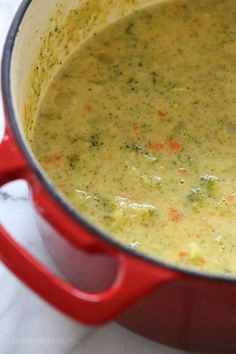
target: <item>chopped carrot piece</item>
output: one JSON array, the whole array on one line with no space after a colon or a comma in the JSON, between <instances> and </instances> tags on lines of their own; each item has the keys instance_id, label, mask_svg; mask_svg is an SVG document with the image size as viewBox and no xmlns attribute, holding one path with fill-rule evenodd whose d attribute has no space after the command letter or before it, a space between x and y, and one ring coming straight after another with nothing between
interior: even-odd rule
<instances>
[{"instance_id":1,"label":"chopped carrot piece","mask_svg":"<svg viewBox=\"0 0 236 354\"><path fill-rule=\"evenodd\" d=\"M232 194L227 194L225 198L224 197L225 201L225 204L228 205L232 204L234 197Z\"/></svg>"},{"instance_id":2,"label":"chopped carrot piece","mask_svg":"<svg viewBox=\"0 0 236 354\"><path fill-rule=\"evenodd\" d=\"M110 49L111 48L115 46L115 43L113 42L105 42L104 45L105 47Z\"/></svg>"},{"instance_id":3,"label":"chopped carrot piece","mask_svg":"<svg viewBox=\"0 0 236 354\"><path fill-rule=\"evenodd\" d=\"M177 209L173 208L171 210L170 208L169 215L170 219L173 221L178 222L182 220L182 215Z\"/></svg>"},{"instance_id":4,"label":"chopped carrot piece","mask_svg":"<svg viewBox=\"0 0 236 354\"><path fill-rule=\"evenodd\" d=\"M58 161L62 158L62 154L55 154L57 153L53 154L47 157L47 161L48 163L52 163Z\"/></svg>"},{"instance_id":5,"label":"chopped carrot piece","mask_svg":"<svg viewBox=\"0 0 236 354\"><path fill-rule=\"evenodd\" d=\"M167 113L161 110L157 110L159 111L157 112L159 116L159 117L163 118L166 117Z\"/></svg>"},{"instance_id":6,"label":"chopped carrot piece","mask_svg":"<svg viewBox=\"0 0 236 354\"><path fill-rule=\"evenodd\" d=\"M29 109L29 107L26 103L23 107L23 112L25 118L27 116Z\"/></svg>"},{"instance_id":7,"label":"chopped carrot piece","mask_svg":"<svg viewBox=\"0 0 236 354\"><path fill-rule=\"evenodd\" d=\"M187 168L179 168L178 171L180 174L185 174L187 170L185 169Z\"/></svg>"},{"instance_id":8,"label":"chopped carrot piece","mask_svg":"<svg viewBox=\"0 0 236 354\"><path fill-rule=\"evenodd\" d=\"M182 145L174 139L172 138L168 138L170 139L167 139L166 143L168 147L171 151L179 151L182 147Z\"/></svg>"},{"instance_id":9,"label":"chopped carrot piece","mask_svg":"<svg viewBox=\"0 0 236 354\"><path fill-rule=\"evenodd\" d=\"M214 230L214 228L208 221L204 220L204 225L205 229L209 229Z\"/></svg>"},{"instance_id":10,"label":"chopped carrot piece","mask_svg":"<svg viewBox=\"0 0 236 354\"><path fill-rule=\"evenodd\" d=\"M106 158L106 160L111 161L113 160L113 157L110 153Z\"/></svg>"},{"instance_id":11,"label":"chopped carrot piece","mask_svg":"<svg viewBox=\"0 0 236 354\"><path fill-rule=\"evenodd\" d=\"M150 149L155 151L159 151L164 149L164 144L156 142L157 143L152 143L148 144L148 148L150 148Z\"/></svg>"},{"instance_id":12,"label":"chopped carrot piece","mask_svg":"<svg viewBox=\"0 0 236 354\"><path fill-rule=\"evenodd\" d=\"M64 184L60 184L59 186L58 184L58 188L65 194L67 193L66 186Z\"/></svg>"},{"instance_id":13,"label":"chopped carrot piece","mask_svg":"<svg viewBox=\"0 0 236 354\"><path fill-rule=\"evenodd\" d=\"M92 108L91 105L87 104L84 106L84 110L87 112L92 112Z\"/></svg>"},{"instance_id":14,"label":"chopped carrot piece","mask_svg":"<svg viewBox=\"0 0 236 354\"><path fill-rule=\"evenodd\" d=\"M136 124L132 126L132 129L135 133L139 133L141 129L140 125Z\"/></svg>"},{"instance_id":15,"label":"chopped carrot piece","mask_svg":"<svg viewBox=\"0 0 236 354\"><path fill-rule=\"evenodd\" d=\"M180 257L184 257L188 256L188 252L184 251L180 251L179 254Z\"/></svg>"},{"instance_id":16,"label":"chopped carrot piece","mask_svg":"<svg viewBox=\"0 0 236 354\"><path fill-rule=\"evenodd\" d=\"M67 28L67 33L73 32L72 31L72 26L69 25Z\"/></svg>"},{"instance_id":17,"label":"chopped carrot piece","mask_svg":"<svg viewBox=\"0 0 236 354\"><path fill-rule=\"evenodd\" d=\"M199 257L197 261L197 262L199 265L203 265L207 262L206 261L203 257Z\"/></svg>"}]
</instances>

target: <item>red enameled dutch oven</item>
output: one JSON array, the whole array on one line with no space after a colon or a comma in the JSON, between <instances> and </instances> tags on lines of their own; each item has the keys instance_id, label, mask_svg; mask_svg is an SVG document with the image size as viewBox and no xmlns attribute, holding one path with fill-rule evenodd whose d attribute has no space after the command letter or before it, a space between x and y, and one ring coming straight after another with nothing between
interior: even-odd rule
<instances>
[{"instance_id":1,"label":"red enameled dutch oven","mask_svg":"<svg viewBox=\"0 0 236 354\"><path fill-rule=\"evenodd\" d=\"M154 1L149 0L139 1L59 0L24 0L21 5L12 23L6 42L2 62L2 91L6 123L5 135L0 144L0 185L18 179L25 179L30 187L37 223L43 239L52 257L67 280L67 282L50 271L12 238L2 225L0 228L0 259L11 271L41 297L67 315L86 324L93 325L114 319L126 327L144 336L171 346L195 352L211 354L236 354L236 279L194 272L158 260L133 250L98 229L73 209L53 187L37 163L26 141L22 126L22 104L24 100L24 89L30 68L37 53L37 48L41 37L46 36L47 29L55 19L58 32L63 31L63 19L76 7L81 19L73 30L73 36L68 37L67 55L72 51L73 40L85 38L82 34L83 26L87 33L97 30L111 21ZM53 48L55 58L61 56L62 50L59 42ZM55 12L56 19L52 17ZM42 87L46 82L41 82Z\"/></svg>"}]
</instances>

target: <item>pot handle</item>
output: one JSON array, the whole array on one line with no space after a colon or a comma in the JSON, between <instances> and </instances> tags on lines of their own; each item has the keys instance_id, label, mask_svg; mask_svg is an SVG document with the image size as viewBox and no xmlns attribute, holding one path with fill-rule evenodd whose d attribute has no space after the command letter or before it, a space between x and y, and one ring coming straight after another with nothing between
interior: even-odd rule
<instances>
[{"instance_id":1,"label":"pot handle","mask_svg":"<svg viewBox=\"0 0 236 354\"><path fill-rule=\"evenodd\" d=\"M153 271L141 267L137 262L122 255L118 257L119 267L117 276L113 284L110 288L98 293L88 293L74 287L68 283L56 276L37 260L26 250L11 238L0 224L0 258L7 267L20 279L36 293L49 303L67 315L87 325L93 325L105 322L113 318L128 306L162 283L166 282L174 277L168 272L161 272L157 278Z\"/></svg>"},{"instance_id":2,"label":"pot handle","mask_svg":"<svg viewBox=\"0 0 236 354\"><path fill-rule=\"evenodd\" d=\"M97 324L107 321L111 319L136 300L154 288L176 277L176 274L167 269L160 269L158 273L156 266L128 254L124 254L112 255L116 258L118 265L118 269L116 278L110 288L98 293L89 293L74 287L54 274L11 237L0 223L0 260L20 279L36 293L49 303L69 316L86 324ZM15 179L27 176L27 164L24 158L20 153L14 142L10 138L7 132L4 138L0 145L0 185Z\"/></svg>"}]
</instances>

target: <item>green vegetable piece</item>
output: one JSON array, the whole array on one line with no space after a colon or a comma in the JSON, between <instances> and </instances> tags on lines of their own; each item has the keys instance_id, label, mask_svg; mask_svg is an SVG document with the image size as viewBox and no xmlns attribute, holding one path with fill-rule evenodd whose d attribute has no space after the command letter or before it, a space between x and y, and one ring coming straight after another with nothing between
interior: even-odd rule
<instances>
[{"instance_id":1,"label":"green vegetable piece","mask_svg":"<svg viewBox=\"0 0 236 354\"><path fill-rule=\"evenodd\" d=\"M204 175L200 177L201 185L202 186L205 188L206 192L210 197L214 197L217 191L217 187L218 177L217 177L210 175Z\"/></svg>"},{"instance_id":2,"label":"green vegetable piece","mask_svg":"<svg viewBox=\"0 0 236 354\"><path fill-rule=\"evenodd\" d=\"M95 134L91 136L90 139L90 147L99 147L103 145L103 141L102 143L100 136L97 134Z\"/></svg>"},{"instance_id":3,"label":"green vegetable piece","mask_svg":"<svg viewBox=\"0 0 236 354\"><path fill-rule=\"evenodd\" d=\"M190 192L187 197L188 200L194 203L198 203L203 202L204 198L204 191L199 187L192 187Z\"/></svg>"},{"instance_id":4,"label":"green vegetable piece","mask_svg":"<svg viewBox=\"0 0 236 354\"><path fill-rule=\"evenodd\" d=\"M210 175L204 175L200 177L200 181L198 185L193 187L192 187L190 192L187 196L187 198L190 202L194 203L194 207L198 208L199 207L203 205L207 199L208 198L213 198L216 196L217 190L217 183L219 179L217 177Z\"/></svg>"},{"instance_id":5,"label":"green vegetable piece","mask_svg":"<svg viewBox=\"0 0 236 354\"><path fill-rule=\"evenodd\" d=\"M75 170L80 159L80 157L79 156L74 154L75 155L71 155L67 157L68 162L71 169L74 170Z\"/></svg>"}]
</instances>

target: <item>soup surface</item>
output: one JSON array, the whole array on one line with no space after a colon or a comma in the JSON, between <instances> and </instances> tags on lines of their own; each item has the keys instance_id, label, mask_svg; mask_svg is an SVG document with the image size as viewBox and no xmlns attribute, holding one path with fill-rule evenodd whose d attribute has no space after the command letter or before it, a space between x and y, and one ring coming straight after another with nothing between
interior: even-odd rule
<instances>
[{"instance_id":1,"label":"soup surface","mask_svg":"<svg viewBox=\"0 0 236 354\"><path fill-rule=\"evenodd\" d=\"M236 72L236 0L186 0L182 1L165 1L137 12L111 25L88 41L67 61L50 86L41 105L36 122L32 147L39 161L56 186L79 211L100 227L134 248L174 263L206 271L228 274L236 274Z\"/></svg>"}]
</instances>

